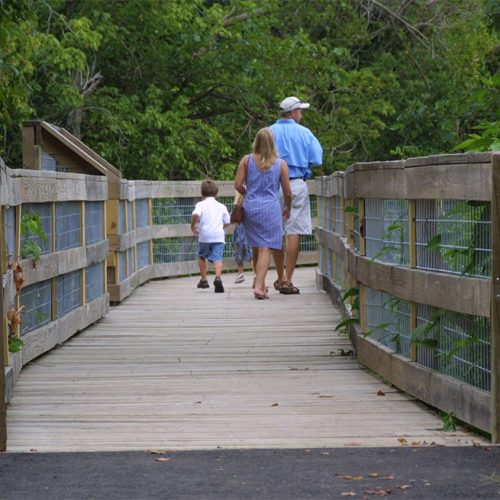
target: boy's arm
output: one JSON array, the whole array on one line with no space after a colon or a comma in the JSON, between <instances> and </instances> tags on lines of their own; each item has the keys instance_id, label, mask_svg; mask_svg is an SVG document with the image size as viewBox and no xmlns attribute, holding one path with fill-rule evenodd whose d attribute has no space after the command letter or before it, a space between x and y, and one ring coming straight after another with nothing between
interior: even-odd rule
<instances>
[{"instance_id":1,"label":"boy's arm","mask_svg":"<svg viewBox=\"0 0 500 500\"><path fill-rule=\"evenodd\" d=\"M228 211L226 206L223 215L223 227L224 229L229 226L231 225L230 220L229 212Z\"/></svg>"},{"instance_id":2,"label":"boy's arm","mask_svg":"<svg viewBox=\"0 0 500 500\"><path fill-rule=\"evenodd\" d=\"M198 214L194 214L192 215L191 224L191 231L192 231L194 235L199 235L199 227L200 217Z\"/></svg>"}]
</instances>

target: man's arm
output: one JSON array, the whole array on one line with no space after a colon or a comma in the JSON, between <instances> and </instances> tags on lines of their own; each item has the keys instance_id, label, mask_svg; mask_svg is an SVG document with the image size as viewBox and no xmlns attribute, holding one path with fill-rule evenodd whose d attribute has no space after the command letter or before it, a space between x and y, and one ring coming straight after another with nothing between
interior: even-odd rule
<instances>
[{"instance_id":1,"label":"man's arm","mask_svg":"<svg viewBox=\"0 0 500 500\"><path fill-rule=\"evenodd\" d=\"M319 141L311 131L308 155L308 164L315 166L319 166L322 164L323 154L323 150L321 145Z\"/></svg>"}]
</instances>

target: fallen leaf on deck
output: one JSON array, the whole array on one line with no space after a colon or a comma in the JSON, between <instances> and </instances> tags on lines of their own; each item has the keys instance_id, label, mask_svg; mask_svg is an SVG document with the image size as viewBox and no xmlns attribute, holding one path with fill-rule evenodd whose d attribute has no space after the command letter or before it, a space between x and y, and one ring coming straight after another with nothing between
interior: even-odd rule
<instances>
[{"instance_id":1,"label":"fallen leaf on deck","mask_svg":"<svg viewBox=\"0 0 500 500\"><path fill-rule=\"evenodd\" d=\"M162 457L158 458L156 458L155 461L162 462L167 462L171 460L170 458Z\"/></svg>"},{"instance_id":2,"label":"fallen leaf on deck","mask_svg":"<svg viewBox=\"0 0 500 500\"><path fill-rule=\"evenodd\" d=\"M274 403L270 406L275 407L279 406L279 404L278 403Z\"/></svg>"},{"instance_id":3,"label":"fallen leaf on deck","mask_svg":"<svg viewBox=\"0 0 500 500\"><path fill-rule=\"evenodd\" d=\"M368 476L374 478L376 478L380 476L379 473L373 472L372 473L368 473Z\"/></svg>"},{"instance_id":4,"label":"fallen leaf on deck","mask_svg":"<svg viewBox=\"0 0 500 500\"><path fill-rule=\"evenodd\" d=\"M165 450L150 449L146 451L146 453L153 454L164 454L168 452Z\"/></svg>"},{"instance_id":5,"label":"fallen leaf on deck","mask_svg":"<svg viewBox=\"0 0 500 500\"><path fill-rule=\"evenodd\" d=\"M406 484L404 485L402 485L398 487L402 490L406 490L411 488L413 486Z\"/></svg>"},{"instance_id":6,"label":"fallen leaf on deck","mask_svg":"<svg viewBox=\"0 0 500 500\"><path fill-rule=\"evenodd\" d=\"M399 440L398 441L402 444L407 444L407 440L408 439L401 437L397 439Z\"/></svg>"},{"instance_id":7,"label":"fallen leaf on deck","mask_svg":"<svg viewBox=\"0 0 500 500\"><path fill-rule=\"evenodd\" d=\"M342 479L355 481L362 480L365 478L362 476L357 476L345 475L341 475Z\"/></svg>"},{"instance_id":8,"label":"fallen leaf on deck","mask_svg":"<svg viewBox=\"0 0 500 500\"><path fill-rule=\"evenodd\" d=\"M374 489L370 489L368 490L364 490L364 493L368 495L377 496L381 497L390 495L392 490Z\"/></svg>"},{"instance_id":9,"label":"fallen leaf on deck","mask_svg":"<svg viewBox=\"0 0 500 500\"><path fill-rule=\"evenodd\" d=\"M385 392L384 392L381 390L380 389L377 393L378 396L384 396L386 395Z\"/></svg>"},{"instance_id":10,"label":"fallen leaf on deck","mask_svg":"<svg viewBox=\"0 0 500 500\"><path fill-rule=\"evenodd\" d=\"M343 497L353 497L358 496L357 493L350 491L352 492L342 492L341 495Z\"/></svg>"}]
</instances>

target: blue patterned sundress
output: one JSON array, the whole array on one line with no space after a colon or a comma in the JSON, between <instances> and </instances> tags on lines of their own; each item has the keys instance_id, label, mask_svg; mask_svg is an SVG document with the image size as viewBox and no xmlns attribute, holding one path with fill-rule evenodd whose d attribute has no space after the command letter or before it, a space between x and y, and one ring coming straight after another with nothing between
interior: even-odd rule
<instances>
[{"instance_id":1,"label":"blue patterned sundress","mask_svg":"<svg viewBox=\"0 0 500 500\"><path fill-rule=\"evenodd\" d=\"M280 202L281 159L277 160L266 172L261 172L256 166L253 155L249 155L246 182L246 192L244 202L244 213L243 224L248 244L252 247L260 247L274 249L282 249L283 231L282 213Z\"/></svg>"}]
</instances>

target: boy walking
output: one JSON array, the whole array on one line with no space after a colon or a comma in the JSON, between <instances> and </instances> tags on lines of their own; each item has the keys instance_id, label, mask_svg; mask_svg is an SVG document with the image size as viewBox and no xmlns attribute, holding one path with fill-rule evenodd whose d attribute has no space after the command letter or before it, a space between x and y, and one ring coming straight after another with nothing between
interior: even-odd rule
<instances>
[{"instance_id":1,"label":"boy walking","mask_svg":"<svg viewBox=\"0 0 500 500\"><path fill-rule=\"evenodd\" d=\"M211 180L206 180L202 182L201 189L202 201L197 203L192 213L191 227L192 233L198 236L199 246L198 262L200 271L200 280L196 288L209 288L207 276L208 261L213 263L215 272L214 287L215 293L223 293L224 289L221 278L223 255L225 244L225 235L224 230L230 223L230 217L226 206L219 202L215 199L218 192L218 186Z\"/></svg>"}]
</instances>

